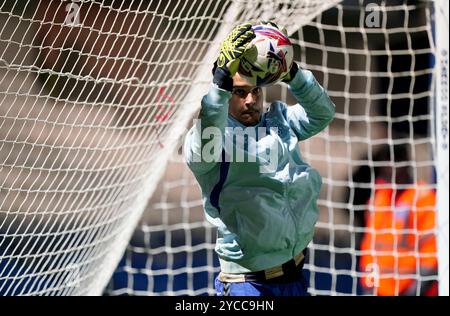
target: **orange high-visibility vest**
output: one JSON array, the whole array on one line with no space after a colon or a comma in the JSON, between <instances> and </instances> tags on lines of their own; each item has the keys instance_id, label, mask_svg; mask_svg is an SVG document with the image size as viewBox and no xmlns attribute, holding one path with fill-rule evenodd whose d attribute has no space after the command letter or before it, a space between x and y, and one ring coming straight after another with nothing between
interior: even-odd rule
<instances>
[{"instance_id":1,"label":"orange high-visibility vest","mask_svg":"<svg viewBox=\"0 0 450 316\"><path fill-rule=\"evenodd\" d=\"M360 262L360 270L374 272L361 280L364 287L373 289L375 295L402 295L412 286L416 284L416 280L420 278L420 269L426 269L430 271L437 268L437 260L435 230L435 214L436 198L434 190L425 187L422 182L402 191L393 190L390 185L382 180L377 180L374 196L369 202L366 214L366 230L361 245L362 254Z\"/></svg>"}]
</instances>

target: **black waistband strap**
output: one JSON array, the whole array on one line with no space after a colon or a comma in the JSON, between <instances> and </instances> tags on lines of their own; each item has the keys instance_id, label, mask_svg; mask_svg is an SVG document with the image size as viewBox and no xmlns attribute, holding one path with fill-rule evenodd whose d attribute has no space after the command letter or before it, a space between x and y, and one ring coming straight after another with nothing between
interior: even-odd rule
<instances>
[{"instance_id":1,"label":"black waistband strap","mask_svg":"<svg viewBox=\"0 0 450 316\"><path fill-rule=\"evenodd\" d=\"M247 273L243 274L235 274L220 272L218 279L223 282L229 282L227 283L238 282L254 282L271 281L278 282L291 281L299 276L302 270L306 251L304 251L296 256L292 259L279 266L260 271Z\"/></svg>"}]
</instances>

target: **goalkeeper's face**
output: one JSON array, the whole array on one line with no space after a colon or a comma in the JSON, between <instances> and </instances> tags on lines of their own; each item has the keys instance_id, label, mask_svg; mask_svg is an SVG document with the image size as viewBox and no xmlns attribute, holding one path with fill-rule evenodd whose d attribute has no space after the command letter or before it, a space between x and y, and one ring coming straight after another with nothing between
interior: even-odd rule
<instances>
[{"instance_id":1,"label":"goalkeeper's face","mask_svg":"<svg viewBox=\"0 0 450 316\"><path fill-rule=\"evenodd\" d=\"M263 108L263 92L261 87L249 85L237 72L233 79L233 85L232 96L229 102L229 114L245 126L253 126L259 123Z\"/></svg>"}]
</instances>

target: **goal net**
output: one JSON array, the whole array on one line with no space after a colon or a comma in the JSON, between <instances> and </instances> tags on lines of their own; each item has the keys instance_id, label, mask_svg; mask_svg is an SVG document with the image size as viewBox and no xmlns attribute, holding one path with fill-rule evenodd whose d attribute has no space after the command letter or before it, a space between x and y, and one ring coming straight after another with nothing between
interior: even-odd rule
<instances>
[{"instance_id":1,"label":"goal net","mask_svg":"<svg viewBox=\"0 0 450 316\"><path fill-rule=\"evenodd\" d=\"M384 280L393 280L392 294L400 295L405 280L409 282L414 295L422 295L423 289L446 274L448 287L448 255L439 262L439 270L422 268L421 260L435 262L439 254L435 250L424 252L419 236L426 235L440 240L439 247L448 252L448 215L435 226L422 231L415 219L413 225L399 229L392 225L386 230L392 235L406 234L413 239L413 247L405 254L396 239L388 253L397 261L404 256L414 259L414 268L405 274L398 263L387 275L375 264L369 271L362 263L369 256L377 264L382 251L369 239L378 231L366 218L376 210L366 203L382 185L377 182L383 170L409 169L414 189L422 182L426 189L439 192L438 184L447 171L439 166L441 151L436 120L435 89L438 76L434 1L319 1L315 0L129 1L42 1L6 0L0 7L0 295L190 295L213 294L213 281L219 270L217 257L214 252L215 230L204 218L198 186L183 161L179 149L183 137L199 109L199 101L206 92L211 79L211 67L221 40L235 24L246 21L269 20L286 27L295 45L295 56L301 67L311 70L328 91L336 106L336 117L327 130L300 145L304 159L320 171L324 182L319 202L320 216L305 266L312 294L375 294ZM276 99L294 103L283 84L265 90L266 104ZM406 148L407 159L397 160L397 148ZM394 190L408 187L394 184ZM432 206L428 213L439 214ZM392 209L398 207L392 198Z\"/></svg>"}]
</instances>

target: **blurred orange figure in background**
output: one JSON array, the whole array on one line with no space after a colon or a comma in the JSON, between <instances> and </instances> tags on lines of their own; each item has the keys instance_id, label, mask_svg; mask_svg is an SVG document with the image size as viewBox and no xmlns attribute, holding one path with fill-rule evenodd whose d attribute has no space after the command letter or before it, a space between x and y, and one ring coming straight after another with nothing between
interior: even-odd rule
<instances>
[{"instance_id":1,"label":"blurred orange figure in background","mask_svg":"<svg viewBox=\"0 0 450 316\"><path fill-rule=\"evenodd\" d=\"M422 279L426 276L437 276L437 249L435 231L435 218L436 196L435 191L423 182L411 184L409 170L404 167L398 168L394 177L392 173L392 168L387 167L379 178L375 182L375 189L371 199L369 200L366 215L366 230L361 243L360 271L367 271L369 267L376 267L374 275L369 275L362 279L362 285L367 290L372 290L375 295L389 296L398 295L437 295L438 288L436 280ZM395 177L398 188L393 188L392 181L386 180Z\"/></svg>"}]
</instances>

